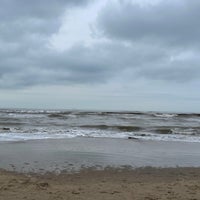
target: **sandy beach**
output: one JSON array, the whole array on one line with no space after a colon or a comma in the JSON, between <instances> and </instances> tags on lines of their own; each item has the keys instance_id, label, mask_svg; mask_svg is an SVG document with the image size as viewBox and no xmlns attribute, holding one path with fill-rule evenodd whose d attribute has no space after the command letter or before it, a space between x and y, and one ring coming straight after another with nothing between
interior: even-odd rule
<instances>
[{"instance_id":1,"label":"sandy beach","mask_svg":"<svg viewBox=\"0 0 200 200\"><path fill-rule=\"evenodd\" d=\"M46 199L59 200L67 199L71 200L78 199L90 200L94 199L133 200L165 200L169 199L174 200L196 200L200 199L200 184L199 180L200 176L200 168L172 168L158 169L149 167L147 168L133 170L127 169L122 170L110 169L106 169L102 171L98 171L90 169L81 171L81 172L74 174L62 174L58 175L52 174L41 175L19 174L2 171L0 173L0 199L5 200L24 199L37 200L48 200Z\"/></svg>"},{"instance_id":2,"label":"sandy beach","mask_svg":"<svg viewBox=\"0 0 200 200\"><path fill-rule=\"evenodd\" d=\"M38 140L15 142L5 142L0 144L0 199L4 200L25 199L45 199L116 199L137 200L179 199L196 200L200 198L200 184L199 180L200 176L200 148L198 143L168 142L149 141L96 138L73 138L75 139L53 140Z\"/></svg>"}]
</instances>

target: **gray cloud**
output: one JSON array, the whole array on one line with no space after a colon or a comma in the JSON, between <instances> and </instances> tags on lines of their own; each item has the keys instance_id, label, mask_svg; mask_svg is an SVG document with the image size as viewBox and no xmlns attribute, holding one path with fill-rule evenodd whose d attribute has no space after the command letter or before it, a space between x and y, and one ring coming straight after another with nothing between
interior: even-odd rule
<instances>
[{"instance_id":1,"label":"gray cloud","mask_svg":"<svg viewBox=\"0 0 200 200\"><path fill-rule=\"evenodd\" d=\"M143 64L141 64L135 73L138 77L142 77L148 80L157 80L181 82L191 81L199 78L200 76L199 59L194 58L192 54L198 55L200 54L199 50L200 46L198 42L200 33L200 23L199 21L200 15L199 11L200 7L200 2L193 0L192 1L186 0L168 0L166 1L160 1L159 3L152 5L148 4L144 6L127 1L118 1L118 4L114 3L108 3L107 5L98 16L97 29L101 30L101 34L113 40L130 42L132 46L146 44L143 49L137 49L142 53L145 51L157 53L160 56L159 48L155 51L155 47L159 47L165 49L167 53L163 54L159 59L154 59L150 63L145 54L143 58ZM178 57L183 54L187 54L187 51L191 53L190 57L184 56L180 59L171 60L172 57Z\"/></svg>"},{"instance_id":2,"label":"gray cloud","mask_svg":"<svg viewBox=\"0 0 200 200\"><path fill-rule=\"evenodd\" d=\"M55 0L49 1L45 0L41 1L39 0L33 1L19 0L2 0L0 3L0 57L1 61L0 66L0 88L9 87L20 87L38 84L49 83L54 83L55 75L51 69L49 70L49 66L44 59L48 57L55 58L56 52L53 53L47 48L49 37L60 29L61 22L61 18L67 9L72 9L76 6L85 6L90 0ZM50 55L43 58L41 57L45 52ZM57 56L57 60L62 56ZM59 79L61 78L63 73L61 73ZM57 67L55 63L54 68ZM51 59L54 64L55 62Z\"/></svg>"},{"instance_id":3,"label":"gray cloud","mask_svg":"<svg viewBox=\"0 0 200 200\"><path fill-rule=\"evenodd\" d=\"M186 0L180 1L163 1L157 5L142 7L122 1L119 7L108 2L107 6L99 13L96 29L97 32L103 32L103 36L110 40L95 43L88 47L81 44L77 44L66 50L59 52L48 47L49 37L60 29L61 22L61 18L66 9L73 9L73 6L84 6L88 1L81 0L77 1L73 0L37 1L28 2L24 0L19 1L15 0L2 0L0 8L0 88L17 88L38 85L77 84L97 84L112 80L111 78L125 76L121 78L133 84L136 79L171 81L179 82L190 81L198 79L200 75L199 60L197 55L199 55L198 44L199 27L197 18L200 14L196 11L200 8L200 2ZM191 55L180 57L186 52L191 52ZM195 59L192 55L195 54Z\"/></svg>"},{"instance_id":4,"label":"gray cloud","mask_svg":"<svg viewBox=\"0 0 200 200\"><path fill-rule=\"evenodd\" d=\"M80 6L88 3L88 0L51 0L53 1L42 0L28 1L24 0L0 0L0 35L2 40L9 42L21 42L24 40L29 40L29 42L34 41L40 40L49 35L53 33L57 32L61 24L60 18L63 14L67 8L71 8L74 6Z\"/></svg>"},{"instance_id":5,"label":"gray cloud","mask_svg":"<svg viewBox=\"0 0 200 200\"><path fill-rule=\"evenodd\" d=\"M0 82L0 86L5 87L25 86L41 84L73 84L86 83L84 84L102 83L118 75L122 71L127 68L134 68L136 69L143 64L143 58L150 62L161 59L165 55L163 51L159 56L156 50L150 53L147 51L141 54L138 50L139 48L128 47L121 44L114 43L110 44L100 44L93 47L87 47L80 45L75 46L68 50L61 52L57 52L43 47L39 48L35 51L28 51L24 53L23 57L18 55L6 59L4 58L4 63L2 64L1 71L3 75Z\"/></svg>"},{"instance_id":6,"label":"gray cloud","mask_svg":"<svg viewBox=\"0 0 200 200\"><path fill-rule=\"evenodd\" d=\"M29 17L39 19L45 19L53 18L59 15L68 7L84 5L84 4L88 3L88 0L50 0L52 1L44 0L37 0L33 1L21 0L1 0L0 5L0 19L4 21L9 20L7 21L12 20L18 18L25 19L23 18Z\"/></svg>"},{"instance_id":7,"label":"gray cloud","mask_svg":"<svg viewBox=\"0 0 200 200\"><path fill-rule=\"evenodd\" d=\"M138 76L144 77L150 79L148 78L155 80L163 80L179 82L181 83L191 81L199 78L200 74L199 59L194 59L196 60L172 61L174 62L161 63L161 62L156 65L152 66L148 68L142 68L139 70L138 71Z\"/></svg>"},{"instance_id":8,"label":"gray cloud","mask_svg":"<svg viewBox=\"0 0 200 200\"><path fill-rule=\"evenodd\" d=\"M142 6L125 1L120 1L120 6L113 5L109 4L99 16L98 23L102 30L105 35L111 38L123 39L124 40L135 41L143 39L146 42L150 42L154 43L155 41L166 44L171 45L178 45L182 46L187 45L199 45L195 43L199 39L200 31L200 23L198 19L200 18L200 2L193 0L168 0L166 1L161 1L160 3L153 5Z\"/></svg>"}]
</instances>

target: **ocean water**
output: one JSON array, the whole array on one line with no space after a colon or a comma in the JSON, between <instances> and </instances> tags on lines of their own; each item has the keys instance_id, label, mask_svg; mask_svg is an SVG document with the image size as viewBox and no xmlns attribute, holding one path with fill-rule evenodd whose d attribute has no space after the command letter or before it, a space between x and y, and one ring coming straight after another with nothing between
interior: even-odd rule
<instances>
[{"instance_id":1,"label":"ocean water","mask_svg":"<svg viewBox=\"0 0 200 200\"><path fill-rule=\"evenodd\" d=\"M195 142L200 142L200 114L192 113L168 113L146 112L95 112L60 110L39 110L17 109L0 109L0 142L9 141L17 141L43 139L57 139L79 137L94 137L113 138L126 139L130 138L142 140L172 141Z\"/></svg>"}]
</instances>

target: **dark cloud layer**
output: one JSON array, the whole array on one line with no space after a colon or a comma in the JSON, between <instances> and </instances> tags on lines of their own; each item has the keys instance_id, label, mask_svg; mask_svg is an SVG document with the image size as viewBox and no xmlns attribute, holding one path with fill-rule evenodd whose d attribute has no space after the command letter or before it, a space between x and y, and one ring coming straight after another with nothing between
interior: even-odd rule
<instances>
[{"instance_id":1,"label":"dark cloud layer","mask_svg":"<svg viewBox=\"0 0 200 200\"><path fill-rule=\"evenodd\" d=\"M146 58L146 54L143 58L143 64L139 65L139 68L135 74L139 77L156 80L183 82L191 81L200 77L200 69L198 56L200 53L200 43L198 42L200 33L200 21L198 20L200 17L200 2L193 0L168 0L166 1L160 1L159 3L150 5L150 4L142 6L130 1L119 1L118 4L114 3L107 4L107 5L98 16L97 25L101 30L101 34L115 41L125 42L129 42L133 45L131 46L144 45L142 50L138 48L142 55L146 50L150 54L154 53L161 57L159 59L155 59L150 62ZM135 68L135 63L133 62L132 68ZM160 52L160 49L165 49L165 51Z\"/></svg>"},{"instance_id":2,"label":"dark cloud layer","mask_svg":"<svg viewBox=\"0 0 200 200\"><path fill-rule=\"evenodd\" d=\"M39 0L33 1L19 0L2 0L0 3L0 57L1 61L0 66L0 88L9 87L21 87L38 84L54 83L56 78L59 80L62 79L63 71L58 75L56 77L56 69L58 64L56 62L63 58L47 48L49 37L58 31L61 25L61 17L67 9L72 9L77 6L83 6L87 4L88 0L55 0L49 1L45 0L41 1ZM54 62L54 69L49 69L48 61L49 57L51 59L50 63ZM49 55L43 58L41 58L45 54Z\"/></svg>"},{"instance_id":3,"label":"dark cloud layer","mask_svg":"<svg viewBox=\"0 0 200 200\"><path fill-rule=\"evenodd\" d=\"M102 29L104 34L109 37L112 38L122 39L132 41L137 41L143 39L147 42L155 42L155 41L169 45L196 45L199 38L200 32L200 21L198 20L200 17L200 2L195 0L169 0L163 1L155 5L141 6L131 3L126 3L123 1L121 1L120 6L110 5L106 7L99 17L99 25Z\"/></svg>"},{"instance_id":4,"label":"dark cloud layer","mask_svg":"<svg viewBox=\"0 0 200 200\"><path fill-rule=\"evenodd\" d=\"M17 88L37 85L60 84L96 84L103 83L112 79L112 77L122 76L123 72L127 70L129 72L130 84L137 79L153 80L174 81L178 82L191 81L200 77L198 36L200 35L199 16L200 4L196 1L183 0L181 1L163 1L156 5L148 5L144 7L124 1L119 1L118 5L109 1L99 14L96 24L96 31L103 34L109 41L105 42L95 43L89 47L82 44L77 44L64 51L59 52L48 47L49 41L49 37L53 34L57 33L61 25L61 18L67 9L72 9L78 6L84 6L90 1L80 0L54 0L50 1L44 0L29 1L23 0L0 0L0 88ZM128 77L122 77L125 81Z\"/></svg>"},{"instance_id":5,"label":"dark cloud layer","mask_svg":"<svg viewBox=\"0 0 200 200\"><path fill-rule=\"evenodd\" d=\"M22 0L1 0L0 5L0 16L3 21L13 19L20 18L24 19L25 17L32 18L41 19L48 18L46 19L53 18L59 15L68 7L84 5L85 4L89 2L86 0L50 0L52 1L46 0L36 0L32 1Z\"/></svg>"},{"instance_id":6,"label":"dark cloud layer","mask_svg":"<svg viewBox=\"0 0 200 200\"><path fill-rule=\"evenodd\" d=\"M32 33L33 35L36 34L36 36L40 35L52 34L50 33L56 32L59 27L60 23L59 17L61 17L63 13L67 8L71 8L74 6L78 6L86 4L89 1L85 0L50 0L52 1L44 0L36 0L32 1L22 0L0 0L0 18L1 26L0 24L1 32L1 38L13 41L20 37L28 37L27 35Z\"/></svg>"}]
</instances>

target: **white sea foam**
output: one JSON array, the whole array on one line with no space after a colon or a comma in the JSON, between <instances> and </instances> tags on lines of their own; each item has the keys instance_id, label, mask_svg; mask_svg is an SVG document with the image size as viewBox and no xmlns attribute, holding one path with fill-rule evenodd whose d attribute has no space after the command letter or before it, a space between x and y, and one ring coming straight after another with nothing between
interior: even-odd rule
<instances>
[{"instance_id":1,"label":"white sea foam","mask_svg":"<svg viewBox=\"0 0 200 200\"><path fill-rule=\"evenodd\" d=\"M141 136L135 136L139 139L145 140L162 141L168 141L185 142L195 142L200 143L200 137L198 136L192 136L176 134L155 134L147 133L145 137Z\"/></svg>"},{"instance_id":2,"label":"white sea foam","mask_svg":"<svg viewBox=\"0 0 200 200\"><path fill-rule=\"evenodd\" d=\"M153 115L156 117L166 118L170 118L175 117L178 115L176 114L161 113L158 113Z\"/></svg>"},{"instance_id":3,"label":"white sea foam","mask_svg":"<svg viewBox=\"0 0 200 200\"><path fill-rule=\"evenodd\" d=\"M30 133L24 132L18 133L20 132L1 133L0 136L0 141L19 141L32 140L53 139L63 139L68 138L83 137L104 138L129 139L127 138L132 137L141 140L145 140L166 141L172 141L193 142L200 142L200 137L198 136L192 136L176 134L158 134L148 133L150 132L143 133L121 132L110 131L98 130L86 130L70 129L72 130L62 131L57 131L49 133L47 132L34 132Z\"/></svg>"}]
</instances>

